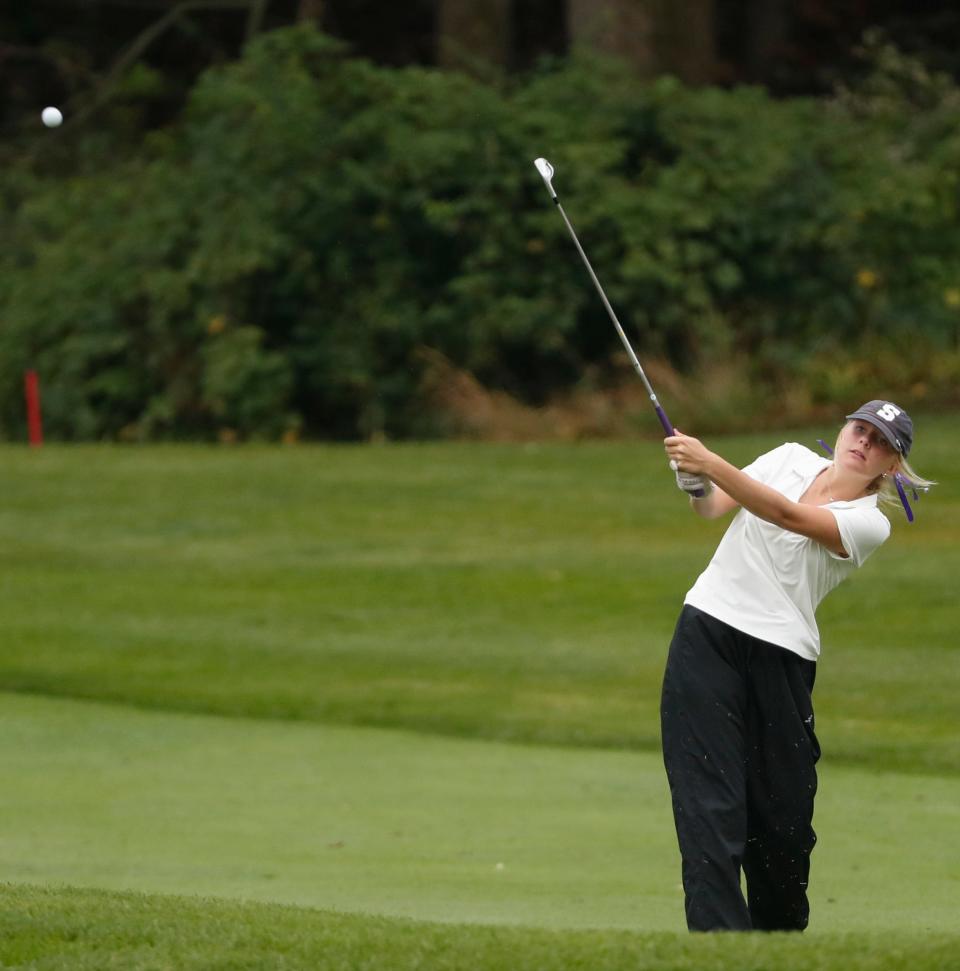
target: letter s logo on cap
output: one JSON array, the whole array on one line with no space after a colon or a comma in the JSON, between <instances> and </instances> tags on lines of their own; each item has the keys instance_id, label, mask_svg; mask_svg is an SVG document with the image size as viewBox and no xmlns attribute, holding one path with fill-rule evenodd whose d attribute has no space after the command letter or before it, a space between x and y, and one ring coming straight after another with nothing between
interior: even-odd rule
<instances>
[{"instance_id":1,"label":"letter s logo on cap","mask_svg":"<svg viewBox=\"0 0 960 971\"><path fill-rule=\"evenodd\" d=\"M877 414L886 421L890 422L894 421L901 412L897 407L890 403L886 403L882 408L878 409Z\"/></svg>"}]
</instances>

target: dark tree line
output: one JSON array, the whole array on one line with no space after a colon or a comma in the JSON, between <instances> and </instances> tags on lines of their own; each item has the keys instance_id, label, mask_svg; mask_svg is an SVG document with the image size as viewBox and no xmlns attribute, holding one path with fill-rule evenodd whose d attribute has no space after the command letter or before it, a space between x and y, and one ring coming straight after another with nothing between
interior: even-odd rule
<instances>
[{"instance_id":1,"label":"dark tree line","mask_svg":"<svg viewBox=\"0 0 960 971\"><path fill-rule=\"evenodd\" d=\"M476 73L527 71L545 57L563 57L579 46L624 58L643 79L668 72L691 84L759 83L776 94L821 94L858 69L852 52L866 29L877 26L905 53L919 54L933 68L960 76L960 9L954 1L917 4L910 0L641 0L359 0L29 0L0 7L0 127L7 136L46 103L86 105L109 96L111 83L136 63L156 72L152 113L142 120L148 126L162 125L179 111L194 80L206 67L238 57L245 43L260 33L306 20L350 44L355 53L386 66L418 65L457 67Z\"/></svg>"}]
</instances>

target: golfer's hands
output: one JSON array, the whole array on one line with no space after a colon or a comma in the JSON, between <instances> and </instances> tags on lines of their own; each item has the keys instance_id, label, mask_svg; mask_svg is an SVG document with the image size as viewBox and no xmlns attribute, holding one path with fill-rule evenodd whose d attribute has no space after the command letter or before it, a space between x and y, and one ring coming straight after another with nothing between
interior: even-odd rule
<instances>
[{"instance_id":1,"label":"golfer's hands","mask_svg":"<svg viewBox=\"0 0 960 971\"><path fill-rule=\"evenodd\" d=\"M710 493L712 484L706 476L706 466L712 454L700 441L692 437L683 435L679 430L675 430L675 435L665 438L664 443L671 469L675 472L678 488L687 493L702 498Z\"/></svg>"},{"instance_id":2,"label":"golfer's hands","mask_svg":"<svg viewBox=\"0 0 960 971\"><path fill-rule=\"evenodd\" d=\"M697 439L683 434L680 430L675 430L675 434L664 439L664 447L669 459L672 469L695 475L707 475L709 461L715 456Z\"/></svg>"},{"instance_id":3,"label":"golfer's hands","mask_svg":"<svg viewBox=\"0 0 960 971\"><path fill-rule=\"evenodd\" d=\"M678 488L683 491L696 498L705 498L712 490L712 484L709 479L683 472L679 470L675 470L676 480Z\"/></svg>"}]
</instances>

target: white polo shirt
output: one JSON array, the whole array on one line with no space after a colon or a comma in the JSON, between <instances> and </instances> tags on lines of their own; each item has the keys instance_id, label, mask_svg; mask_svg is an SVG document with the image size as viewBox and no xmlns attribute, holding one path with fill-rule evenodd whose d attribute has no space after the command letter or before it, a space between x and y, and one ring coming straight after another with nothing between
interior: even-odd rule
<instances>
[{"instance_id":1,"label":"white polo shirt","mask_svg":"<svg viewBox=\"0 0 960 971\"><path fill-rule=\"evenodd\" d=\"M820 652L820 637L814 614L822 599L887 539L891 523L878 508L876 494L848 502L836 501L825 505L836 518L847 559L837 555L818 542L764 521L741 507L725 533L709 565L689 591L684 602L745 633L787 649L816 662ZM796 502L830 461L798 443L787 443L761 456L742 471Z\"/></svg>"}]
</instances>

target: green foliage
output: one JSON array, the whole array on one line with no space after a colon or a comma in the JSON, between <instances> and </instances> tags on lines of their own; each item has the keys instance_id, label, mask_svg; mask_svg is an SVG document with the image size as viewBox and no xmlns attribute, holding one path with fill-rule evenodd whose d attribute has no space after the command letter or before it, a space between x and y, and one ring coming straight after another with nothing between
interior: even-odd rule
<instances>
[{"instance_id":1,"label":"green foliage","mask_svg":"<svg viewBox=\"0 0 960 971\"><path fill-rule=\"evenodd\" d=\"M851 384L833 372L837 356L882 354L892 337L908 335L927 366L924 381L882 376L884 392L935 404L954 403L956 360L941 379L931 364L960 345L957 86L873 39L868 44L872 68L860 86L828 101L772 99L760 89L689 89L668 78L641 86L616 63L581 60L555 65L502 90L451 72L382 68L348 56L339 44L307 27L266 33L237 61L203 74L178 125L149 135L134 155L123 132L88 132L76 144L72 174L13 166L0 179L6 245L0 256L0 435L22 434L21 373L29 365L42 372L48 433L66 439L211 436L226 425L244 436L274 437L301 423L307 434L346 438L432 434L442 426L425 393L425 349L528 402L539 403L608 368L619 352L616 337L530 162L541 153L552 159L565 206L640 351L661 356L688 374L721 361L749 362L743 378L769 403L791 382L806 385L805 407L815 410ZM154 96L160 80L140 71L124 87L124 111ZM209 322L224 319L231 330L214 341Z\"/></svg>"},{"instance_id":2,"label":"green foliage","mask_svg":"<svg viewBox=\"0 0 960 971\"><path fill-rule=\"evenodd\" d=\"M263 332L257 327L240 327L218 337L203 349L203 398L213 416L225 426L251 438L264 433L273 438L296 425L295 419L285 415L284 410L292 388L292 377L286 357L278 351L266 351L263 347Z\"/></svg>"}]
</instances>

